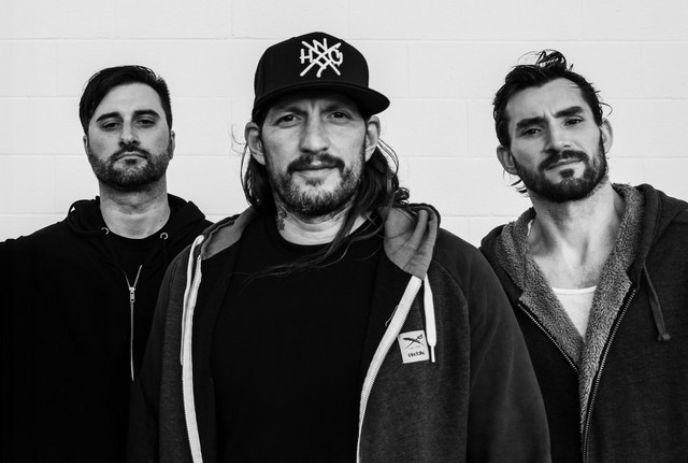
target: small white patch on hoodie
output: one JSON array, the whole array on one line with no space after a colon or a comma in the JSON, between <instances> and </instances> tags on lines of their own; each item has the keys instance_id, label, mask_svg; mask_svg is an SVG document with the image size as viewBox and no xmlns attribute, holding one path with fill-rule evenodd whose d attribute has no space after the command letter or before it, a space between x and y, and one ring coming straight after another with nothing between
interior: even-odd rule
<instances>
[{"instance_id":1,"label":"small white patch on hoodie","mask_svg":"<svg viewBox=\"0 0 688 463\"><path fill-rule=\"evenodd\" d=\"M424 330L417 330L401 333L398 337L398 341L402 357L403 363L413 363L423 361L428 361L430 358L426 336Z\"/></svg>"}]
</instances>

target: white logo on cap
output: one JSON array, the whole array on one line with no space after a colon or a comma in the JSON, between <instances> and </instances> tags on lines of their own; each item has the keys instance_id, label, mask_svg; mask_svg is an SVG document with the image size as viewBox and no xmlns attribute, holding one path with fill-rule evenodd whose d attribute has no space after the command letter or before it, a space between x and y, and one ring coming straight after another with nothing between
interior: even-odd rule
<instances>
[{"instance_id":1,"label":"white logo on cap","mask_svg":"<svg viewBox=\"0 0 688 463\"><path fill-rule=\"evenodd\" d=\"M301 64L309 63L307 67L299 74L303 76L311 69L315 66L319 66L315 77L320 78L322 73L326 68L330 67L337 75L341 75L337 66L341 65L343 61L343 54L339 49L341 41L328 48L327 42L327 38L323 38L322 43L314 39L312 45L304 41L301 42L305 48L301 48L300 53L300 60Z\"/></svg>"}]
</instances>

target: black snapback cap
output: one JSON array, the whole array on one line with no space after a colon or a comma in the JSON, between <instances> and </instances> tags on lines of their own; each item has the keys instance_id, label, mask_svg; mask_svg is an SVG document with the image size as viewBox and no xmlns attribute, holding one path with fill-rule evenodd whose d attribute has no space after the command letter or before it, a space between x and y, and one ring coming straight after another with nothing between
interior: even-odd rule
<instances>
[{"instance_id":1,"label":"black snapback cap","mask_svg":"<svg viewBox=\"0 0 688 463\"><path fill-rule=\"evenodd\" d=\"M291 92L301 90L332 90L346 95L354 100L365 115L377 114L389 106L389 99L380 93L369 88L369 75L367 61L358 50L343 40L322 32L314 32L305 35L294 37L271 46L264 52L257 66L254 82L255 96L251 118L255 121L260 113L266 110L274 100Z\"/></svg>"}]
</instances>

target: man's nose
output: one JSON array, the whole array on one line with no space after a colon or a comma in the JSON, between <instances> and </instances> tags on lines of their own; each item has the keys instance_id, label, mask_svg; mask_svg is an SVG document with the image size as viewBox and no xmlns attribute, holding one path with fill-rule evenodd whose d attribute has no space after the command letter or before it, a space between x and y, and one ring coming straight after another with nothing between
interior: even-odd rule
<instances>
[{"instance_id":1,"label":"man's nose","mask_svg":"<svg viewBox=\"0 0 688 463\"><path fill-rule=\"evenodd\" d=\"M130 124L123 124L122 129L120 135L120 144L124 145L133 144L138 144L138 136L135 128Z\"/></svg>"},{"instance_id":2,"label":"man's nose","mask_svg":"<svg viewBox=\"0 0 688 463\"><path fill-rule=\"evenodd\" d=\"M329 148L329 140L328 135L323 123L319 118L309 118L302 131L300 143L300 149L304 152L308 152L317 153L325 151Z\"/></svg>"},{"instance_id":3,"label":"man's nose","mask_svg":"<svg viewBox=\"0 0 688 463\"><path fill-rule=\"evenodd\" d=\"M547 131L547 145L546 147L547 151L554 151L558 152L566 149L570 149L572 145L570 139L569 134L564 128L557 126L550 126Z\"/></svg>"}]
</instances>

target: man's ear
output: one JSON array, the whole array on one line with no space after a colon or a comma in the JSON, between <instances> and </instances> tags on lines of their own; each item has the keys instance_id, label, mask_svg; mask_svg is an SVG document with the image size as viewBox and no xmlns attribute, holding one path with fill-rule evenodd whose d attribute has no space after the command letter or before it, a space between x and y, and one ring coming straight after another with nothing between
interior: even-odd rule
<instances>
[{"instance_id":1,"label":"man's ear","mask_svg":"<svg viewBox=\"0 0 688 463\"><path fill-rule=\"evenodd\" d=\"M265 165L266 161L262 141L260 137L260 127L254 122L248 122L245 127L245 139L251 155L260 165Z\"/></svg>"},{"instance_id":2,"label":"man's ear","mask_svg":"<svg viewBox=\"0 0 688 463\"><path fill-rule=\"evenodd\" d=\"M600 127L600 131L602 139L602 143L605 154L609 152L613 143L613 130L611 124L608 119L604 119Z\"/></svg>"},{"instance_id":3,"label":"man's ear","mask_svg":"<svg viewBox=\"0 0 688 463\"><path fill-rule=\"evenodd\" d=\"M515 164L515 161L511 152L506 148L501 145L499 145L496 150L497 157L504 170L508 173L514 175L518 175Z\"/></svg>"},{"instance_id":4,"label":"man's ear","mask_svg":"<svg viewBox=\"0 0 688 463\"><path fill-rule=\"evenodd\" d=\"M381 129L380 119L376 116L371 116L366 123L365 145L364 152L366 162L370 159L376 148L379 140Z\"/></svg>"},{"instance_id":5,"label":"man's ear","mask_svg":"<svg viewBox=\"0 0 688 463\"><path fill-rule=\"evenodd\" d=\"M174 131L170 130L170 139L168 152L170 160L171 158L172 160L174 153L174 151L176 147L176 139Z\"/></svg>"}]
</instances>

